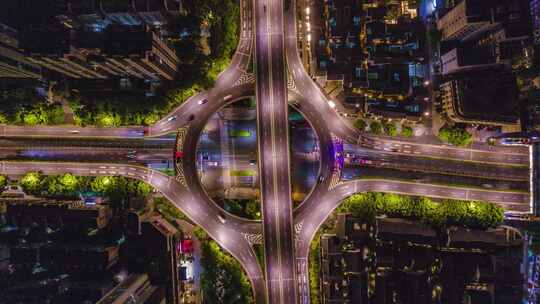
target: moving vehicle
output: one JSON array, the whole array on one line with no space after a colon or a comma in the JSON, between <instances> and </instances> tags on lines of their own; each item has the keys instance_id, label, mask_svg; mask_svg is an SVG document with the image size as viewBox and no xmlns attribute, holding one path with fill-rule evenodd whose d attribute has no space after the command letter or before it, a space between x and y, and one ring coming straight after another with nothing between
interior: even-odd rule
<instances>
[{"instance_id":1,"label":"moving vehicle","mask_svg":"<svg viewBox=\"0 0 540 304\"><path fill-rule=\"evenodd\" d=\"M169 117L167 120L167 122L170 122L176 119L178 117L176 115Z\"/></svg>"},{"instance_id":2,"label":"moving vehicle","mask_svg":"<svg viewBox=\"0 0 540 304\"><path fill-rule=\"evenodd\" d=\"M226 222L225 217L223 213L219 213L221 214L217 214L219 215L217 216L219 221L223 224L227 223Z\"/></svg>"},{"instance_id":3,"label":"moving vehicle","mask_svg":"<svg viewBox=\"0 0 540 304\"><path fill-rule=\"evenodd\" d=\"M81 132L78 130L70 130L69 133L72 134L78 134Z\"/></svg>"},{"instance_id":4,"label":"moving vehicle","mask_svg":"<svg viewBox=\"0 0 540 304\"><path fill-rule=\"evenodd\" d=\"M198 103L199 105L206 104L208 101L208 99L201 99L203 100L199 100Z\"/></svg>"},{"instance_id":5,"label":"moving vehicle","mask_svg":"<svg viewBox=\"0 0 540 304\"><path fill-rule=\"evenodd\" d=\"M256 164L256 160L250 160L249 163L251 166L255 166Z\"/></svg>"},{"instance_id":6,"label":"moving vehicle","mask_svg":"<svg viewBox=\"0 0 540 304\"><path fill-rule=\"evenodd\" d=\"M505 138L501 139L500 143L503 145L527 145L530 143L530 139L529 138L517 137L515 138Z\"/></svg>"},{"instance_id":7,"label":"moving vehicle","mask_svg":"<svg viewBox=\"0 0 540 304\"><path fill-rule=\"evenodd\" d=\"M192 115L189 115L188 120L189 121L193 121L195 117L194 114L190 114Z\"/></svg>"}]
</instances>

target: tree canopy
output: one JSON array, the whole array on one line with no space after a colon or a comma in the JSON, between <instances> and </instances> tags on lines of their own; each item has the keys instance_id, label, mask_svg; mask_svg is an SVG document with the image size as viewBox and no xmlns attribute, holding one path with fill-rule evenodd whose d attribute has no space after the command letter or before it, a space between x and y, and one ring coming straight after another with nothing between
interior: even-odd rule
<instances>
[{"instance_id":1,"label":"tree canopy","mask_svg":"<svg viewBox=\"0 0 540 304\"><path fill-rule=\"evenodd\" d=\"M425 197L413 197L394 194L372 193L362 193L353 195L344 200L338 208L338 212L351 212L355 217L366 220L367 222L374 221L376 215L384 214L391 217L400 217L414 219L418 220L427 225L440 229L450 225L454 225L463 226L471 228L484 229L496 227L502 223L504 219L504 213L502 208L494 204L481 201L443 200L436 203Z\"/></svg>"},{"instance_id":2,"label":"tree canopy","mask_svg":"<svg viewBox=\"0 0 540 304\"><path fill-rule=\"evenodd\" d=\"M440 129L438 135L441 140L450 144L458 146L465 146L469 144L472 140L472 135L465 130L464 128L456 127L445 126Z\"/></svg>"}]
</instances>

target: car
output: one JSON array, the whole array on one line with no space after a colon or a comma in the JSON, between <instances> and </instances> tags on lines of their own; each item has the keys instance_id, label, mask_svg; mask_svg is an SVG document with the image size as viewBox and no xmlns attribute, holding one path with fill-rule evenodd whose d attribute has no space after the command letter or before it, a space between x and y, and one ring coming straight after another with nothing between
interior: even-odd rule
<instances>
[{"instance_id":1,"label":"car","mask_svg":"<svg viewBox=\"0 0 540 304\"><path fill-rule=\"evenodd\" d=\"M218 216L217 216L219 221L223 224L227 223L226 222L226 220L223 214L218 214Z\"/></svg>"},{"instance_id":2,"label":"car","mask_svg":"<svg viewBox=\"0 0 540 304\"><path fill-rule=\"evenodd\" d=\"M69 133L74 134L78 134L81 132L78 130L70 130Z\"/></svg>"},{"instance_id":3,"label":"car","mask_svg":"<svg viewBox=\"0 0 540 304\"><path fill-rule=\"evenodd\" d=\"M168 120L165 121L169 122L173 121L178 117L175 115L173 116L172 116L166 119Z\"/></svg>"},{"instance_id":4,"label":"car","mask_svg":"<svg viewBox=\"0 0 540 304\"><path fill-rule=\"evenodd\" d=\"M128 159L135 159L136 157L137 156L133 154L129 154L127 155Z\"/></svg>"},{"instance_id":5,"label":"car","mask_svg":"<svg viewBox=\"0 0 540 304\"><path fill-rule=\"evenodd\" d=\"M527 145L530 143L530 139L528 138L505 138L501 139L501 144L504 145Z\"/></svg>"},{"instance_id":6,"label":"car","mask_svg":"<svg viewBox=\"0 0 540 304\"><path fill-rule=\"evenodd\" d=\"M255 166L256 164L256 160L252 159L254 160L250 160L249 163L251 166Z\"/></svg>"},{"instance_id":7,"label":"car","mask_svg":"<svg viewBox=\"0 0 540 304\"><path fill-rule=\"evenodd\" d=\"M318 183L322 183L324 180L325 179L323 175L320 175L318 179Z\"/></svg>"},{"instance_id":8,"label":"car","mask_svg":"<svg viewBox=\"0 0 540 304\"><path fill-rule=\"evenodd\" d=\"M231 97L232 99L232 95L228 95L224 97L223 100L226 101L230 99Z\"/></svg>"},{"instance_id":9,"label":"car","mask_svg":"<svg viewBox=\"0 0 540 304\"><path fill-rule=\"evenodd\" d=\"M206 104L208 101L208 99L201 99L203 100L199 100L198 103L199 105Z\"/></svg>"},{"instance_id":10,"label":"car","mask_svg":"<svg viewBox=\"0 0 540 304\"><path fill-rule=\"evenodd\" d=\"M266 5L263 5L263 11L266 12Z\"/></svg>"},{"instance_id":11,"label":"car","mask_svg":"<svg viewBox=\"0 0 540 304\"><path fill-rule=\"evenodd\" d=\"M193 121L195 117L194 114L190 114L192 115L189 115L188 120L189 121Z\"/></svg>"},{"instance_id":12,"label":"car","mask_svg":"<svg viewBox=\"0 0 540 304\"><path fill-rule=\"evenodd\" d=\"M209 166L216 167L220 164L216 161L208 161L207 164Z\"/></svg>"}]
</instances>

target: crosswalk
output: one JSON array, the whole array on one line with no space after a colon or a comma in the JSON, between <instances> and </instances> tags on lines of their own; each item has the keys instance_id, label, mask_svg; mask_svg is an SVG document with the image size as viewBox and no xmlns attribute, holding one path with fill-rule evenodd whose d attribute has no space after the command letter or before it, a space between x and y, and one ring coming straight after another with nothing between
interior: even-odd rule
<instances>
[{"instance_id":1,"label":"crosswalk","mask_svg":"<svg viewBox=\"0 0 540 304\"><path fill-rule=\"evenodd\" d=\"M243 233L244 238L247 240L250 245L258 245L262 244L262 234L255 234Z\"/></svg>"},{"instance_id":2,"label":"crosswalk","mask_svg":"<svg viewBox=\"0 0 540 304\"><path fill-rule=\"evenodd\" d=\"M239 77L241 78L237 79L233 86L236 87L241 86L247 84L254 84L255 82L255 75L252 73L245 72Z\"/></svg>"},{"instance_id":3,"label":"crosswalk","mask_svg":"<svg viewBox=\"0 0 540 304\"><path fill-rule=\"evenodd\" d=\"M187 187L187 184L183 168L183 159L182 157L176 158L175 156L175 162L174 160L175 168L175 180L176 180L185 187ZM183 127L178 129L177 134L175 146L175 152L178 151L183 151L183 144L188 132L189 126L185 126Z\"/></svg>"}]
</instances>

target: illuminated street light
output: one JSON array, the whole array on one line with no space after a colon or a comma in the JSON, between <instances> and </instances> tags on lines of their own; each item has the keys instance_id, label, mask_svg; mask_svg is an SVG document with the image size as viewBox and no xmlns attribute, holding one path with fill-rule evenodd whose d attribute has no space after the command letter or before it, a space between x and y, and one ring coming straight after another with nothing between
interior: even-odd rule
<instances>
[{"instance_id":1,"label":"illuminated street light","mask_svg":"<svg viewBox=\"0 0 540 304\"><path fill-rule=\"evenodd\" d=\"M424 86L426 86L430 85L430 81L429 80L425 80L427 81L424 81L423 85L424 83Z\"/></svg>"},{"instance_id":2,"label":"illuminated street light","mask_svg":"<svg viewBox=\"0 0 540 304\"><path fill-rule=\"evenodd\" d=\"M426 111L425 113L424 111L424 114L425 116L429 116L430 114L430 113Z\"/></svg>"}]
</instances>

